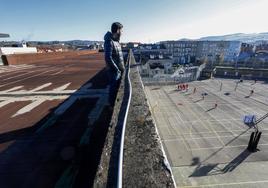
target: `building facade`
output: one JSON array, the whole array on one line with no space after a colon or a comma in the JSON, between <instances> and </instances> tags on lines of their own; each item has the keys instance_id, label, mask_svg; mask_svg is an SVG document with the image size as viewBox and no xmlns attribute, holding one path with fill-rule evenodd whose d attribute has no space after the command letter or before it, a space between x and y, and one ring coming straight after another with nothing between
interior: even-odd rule
<instances>
[{"instance_id":1,"label":"building facade","mask_svg":"<svg viewBox=\"0 0 268 188\"><path fill-rule=\"evenodd\" d=\"M181 64L185 64L194 62L196 57L197 47L198 44L197 41L192 41L188 40L190 41L167 41L161 42L166 48L168 53L172 54L175 63Z\"/></svg>"},{"instance_id":2,"label":"building facade","mask_svg":"<svg viewBox=\"0 0 268 188\"><path fill-rule=\"evenodd\" d=\"M235 62L240 52L241 44L241 42L237 41L194 41L188 40L190 41L168 41L160 42L166 46L168 52L171 53L175 61L176 61L180 64L184 64L191 63L196 61L196 59L206 59L209 61L214 61L222 59L222 61L227 62Z\"/></svg>"},{"instance_id":3,"label":"building facade","mask_svg":"<svg viewBox=\"0 0 268 188\"><path fill-rule=\"evenodd\" d=\"M205 58L210 61L214 61L231 62L235 62L240 52L241 46L241 42L237 41L198 41L197 54L197 58L201 58L199 59Z\"/></svg>"},{"instance_id":4,"label":"building facade","mask_svg":"<svg viewBox=\"0 0 268 188\"><path fill-rule=\"evenodd\" d=\"M173 60L169 59L149 59L146 64L141 65L140 68L140 72L141 76L146 77L153 77L156 75L171 74L173 73L175 69L173 66Z\"/></svg>"}]
</instances>

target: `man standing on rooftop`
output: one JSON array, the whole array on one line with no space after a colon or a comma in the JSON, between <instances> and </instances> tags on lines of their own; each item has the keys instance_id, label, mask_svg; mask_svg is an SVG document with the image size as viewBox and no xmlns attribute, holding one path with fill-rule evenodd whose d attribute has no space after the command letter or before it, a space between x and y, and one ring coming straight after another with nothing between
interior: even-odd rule
<instances>
[{"instance_id":1,"label":"man standing on rooftop","mask_svg":"<svg viewBox=\"0 0 268 188\"><path fill-rule=\"evenodd\" d=\"M105 34L104 39L104 44L105 58L107 70L108 70L110 87L109 92L109 105L113 107L114 103L116 95L118 89L122 74L123 73L125 68L124 65L124 61L120 43L119 43L122 32L123 25L118 22L116 22L112 24L111 28L111 32L109 31Z\"/></svg>"}]
</instances>

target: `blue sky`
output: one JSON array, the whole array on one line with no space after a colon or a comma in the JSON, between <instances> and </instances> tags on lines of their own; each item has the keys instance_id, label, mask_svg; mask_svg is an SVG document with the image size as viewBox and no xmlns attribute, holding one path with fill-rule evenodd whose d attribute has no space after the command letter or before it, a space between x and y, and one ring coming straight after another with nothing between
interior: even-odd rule
<instances>
[{"instance_id":1,"label":"blue sky","mask_svg":"<svg viewBox=\"0 0 268 188\"><path fill-rule=\"evenodd\" d=\"M1 26L0 32L5 33L9 33L12 37L8 40L66 40L77 39L102 40L105 32L110 29L111 22L120 21L124 26L124 33L121 41L158 42L156 41L184 38L197 38L209 35L220 35L240 32L249 33L268 32L268 25L264 19L268 17L268 11L265 10L268 5L267 0L0 0L1 12L0 10Z\"/></svg>"}]
</instances>

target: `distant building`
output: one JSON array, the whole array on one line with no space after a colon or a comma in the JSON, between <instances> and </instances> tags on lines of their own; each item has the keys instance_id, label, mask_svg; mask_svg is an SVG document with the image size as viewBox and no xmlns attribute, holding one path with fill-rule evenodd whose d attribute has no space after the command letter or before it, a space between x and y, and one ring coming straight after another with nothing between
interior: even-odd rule
<instances>
[{"instance_id":1,"label":"distant building","mask_svg":"<svg viewBox=\"0 0 268 188\"><path fill-rule=\"evenodd\" d=\"M132 49L135 48L139 47L141 44L142 43L136 42L131 42L127 43L123 43L121 44L122 48Z\"/></svg>"},{"instance_id":2,"label":"distant building","mask_svg":"<svg viewBox=\"0 0 268 188\"><path fill-rule=\"evenodd\" d=\"M136 59L136 61L140 62L144 64L145 63L150 59L172 59L172 54L169 54L167 50L164 45L160 44L142 44L135 48L133 49L134 55Z\"/></svg>"},{"instance_id":3,"label":"distant building","mask_svg":"<svg viewBox=\"0 0 268 188\"><path fill-rule=\"evenodd\" d=\"M8 34L0 33L0 38L9 38L11 36Z\"/></svg>"},{"instance_id":4,"label":"distant building","mask_svg":"<svg viewBox=\"0 0 268 188\"><path fill-rule=\"evenodd\" d=\"M92 44L89 46L89 49L94 50L99 50L104 49L104 47L103 43L100 43L96 42Z\"/></svg>"},{"instance_id":5,"label":"distant building","mask_svg":"<svg viewBox=\"0 0 268 188\"><path fill-rule=\"evenodd\" d=\"M0 38L6 38L10 37L9 34L0 33ZM0 65L3 65L2 56L3 52L2 54L1 49L0 47Z\"/></svg>"},{"instance_id":6,"label":"distant building","mask_svg":"<svg viewBox=\"0 0 268 188\"><path fill-rule=\"evenodd\" d=\"M168 53L172 54L173 57L176 63L180 64L184 64L194 62L196 57L197 49L197 45L198 45L197 41L164 41L160 43L164 45L165 45L166 48Z\"/></svg>"},{"instance_id":7,"label":"distant building","mask_svg":"<svg viewBox=\"0 0 268 188\"><path fill-rule=\"evenodd\" d=\"M239 54L241 45L241 42L237 41L194 41L188 40L190 41L168 41L160 42L166 46L168 52L172 54L175 61L176 62L180 64L194 63L197 59L206 59L209 61L215 61L220 58L221 58L223 62L235 62Z\"/></svg>"},{"instance_id":8,"label":"distant building","mask_svg":"<svg viewBox=\"0 0 268 188\"><path fill-rule=\"evenodd\" d=\"M33 53L37 53L37 48L35 47L28 47L27 43L24 41L23 41L16 46L8 47L1 47L0 50L0 55L7 55L16 54Z\"/></svg>"},{"instance_id":9,"label":"distant building","mask_svg":"<svg viewBox=\"0 0 268 188\"><path fill-rule=\"evenodd\" d=\"M241 42L237 41L200 41L198 42L197 53L197 58L206 58L210 61L215 61L220 58L221 58L223 62L235 62L240 52L241 44Z\"/></svg>"},{"instance_id":10,"label":"distant building","mask_svg":"<svg viewBox=\"0 0 268 188\"><path fill-rule=\"evenodd\" d=\"M246 62L250 60L250 58L254 56L255 50L255 46L253 44L243 43L242 42L240 52L238 58L238 60L236 61L241 62Z\"/></svg>"},{"instance_id":11,"label":"distant building","mask_svg":"<svg viewBox=\"0 0 268 188\"><path fill-rule=\"evenodd\" d=\"M262 41L257 45L256 45L255 49L255 53L259 53L263 52L268 53L268 41Z\"/></svg>"},{"instance_id":12,"label":"distant building","mask_svg":"<svg viewBox=\"0 0 268 188\"><path fill-rule=\"evenodd\" d=\"M156 75L168 74L172 74L174 72L173 63L174 61L170 59L149 59L146 64L141 65L140 70L140 72L141 76L148 77L154 77Z\"/></svg>"},{"instance_id":13,"label":"distant building","mask_svg":"<svg viewBox=\"0 0 268 188\"><path fill-rule=\"evenodd\" d=\"M243 43L242 42L241 47L240 53L245 52L251 54L253 54L255 52L255 48L253 44Z\"/></svg>"}]
</instances>

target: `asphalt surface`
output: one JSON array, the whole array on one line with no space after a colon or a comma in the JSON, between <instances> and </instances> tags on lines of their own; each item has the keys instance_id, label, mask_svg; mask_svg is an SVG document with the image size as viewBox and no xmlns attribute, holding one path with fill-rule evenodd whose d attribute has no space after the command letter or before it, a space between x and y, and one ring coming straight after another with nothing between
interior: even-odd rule
<instances>
[{"instance_id":1,"label":"asphalt surface","mask_svg":"<svg viewBox=\"0 0 268 188\"><path fill-rule=\"evenodd\" d=\"M0 69L0 116L1 120L0 133L16 130L18 128L25 128L33 125L49 113L51 109L55 108L83 85L88 83L88 88L105 88L107 84L105 80L105 76L101 79L96 78L102 74L96 75L105 67L102 54L94 54L92 55L76 56L72 58L28 64L21 65L1 66ZM26 107L23 113L18 116L13 117L22 107ZM36 101L40 101L39 105L37 104L33 107L29 106L28 110L26 106Z\"/></svg>"},{"instance_id":2,"label":"asphalt surface","mask_svg":"<svg viewBox=\"0 0 268 188\"><path fill-rule=\"evenodd\" d=\"M89 180L89 175L94 176L91 172L84 170L85 165L90 169L91 165L96 165L88 163L89 157L85 159L82 154L86 151L80 148L87 146L87 151L91 148L90 141L90 131L97 132L92 126L98 123L105 125L109 123L109 113L104 113L108 94L108 83L103 53L94 53L87 55L76 55L65 58L22 64L6 66L0 66L0 174L0 188L21 187L66 187L75 185L75 187L83 187L85 182ZM96 159L97 153L91 152L91 158ZM105 116L103 121L98 121L99 116ZM79 178L80 182L76 183Z\"/></svg>"},{"instance_id":3,"label":"asphalt surface","mask_svg":"<svg viewBox=\"0 0 268 188\"><path fill-rule=\"evenodd\" d=\"M146 86L145 90L150 103L159 133L170 163L177 187L268 187L267 171L268 163L268 119L261 122L258 127L262 134L258 148L259 152L251 153L246 150L250 135L254 130L243 123L244 115L255 115L259 118L268 112L268 84L263 82L245 81L236 87L237 80L219 79L213 79L213 80L197 81L189 83L189 91L178 91L176 85L158 86ZM202 100L202 93L208 93ZM250 90L254 90L254 94L250 96ZM194 94L194 88L196 88L196 92Z\"/></svg>"}]
</instances>

